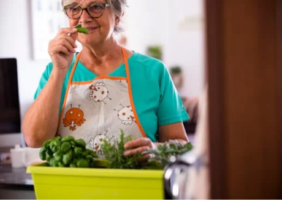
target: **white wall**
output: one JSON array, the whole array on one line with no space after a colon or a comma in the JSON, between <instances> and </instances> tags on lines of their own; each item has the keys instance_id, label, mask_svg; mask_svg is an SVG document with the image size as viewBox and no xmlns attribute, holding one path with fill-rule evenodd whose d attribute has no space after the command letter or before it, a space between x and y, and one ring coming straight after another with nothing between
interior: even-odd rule
<instances>
[{"instance_id":1,"label":"white wall","mask_svg":"<svg viewBox=\"0 0 282 200\"><path fill-rule=\"evenodd\" d=\"M164 61L167 66L176 65L183 66L185 78L185 84L181 95L190 96L199 95L202 88L203 76L204 49L203 48L203 29L199 28L193 28L192 23L184 23L185 27L181 28L190 30L180 30L178 24L181 19L186 16L191 17L202 17L202 0L177 0L173 1L165 0L128 0L129 8L127 8L125 23L126 29L126 34L128 37L128 47L140 53L145 53L146 46L152 44L162 44L164 48ZM32 47L31 24L30 10L29 5L31 0L0 0L0 57L17 57L18 65L19 93L21 112L21 119L33 101L33 96L42 73L49 60L34 61L32 58ZM9 137L0 135L0 146L8 146L12 144L20 142L20 136Z\"/></svg>"},{"instance_id":2,"label":"white wall","mask_svg":"<svg viewBox=\"0 0 282 200\"><path fill-rule=\"evenodd\" d=\"M29 22L29 13L28 4L29 0L0 0L0 26L2 30L0 33L0 57L13 57L17 58L18 64L19 93L20 102L21 106L21 115L22 117L33 100L33 95L37 87L39 80L44 69L47 64L48 60L40 61L33 61L31 53L32 50L31 45L31 31L30 29L31 25Z\"/></svg>"},{"instance_id":3,"label":"white wall","mask_svg":"<svg viewBox=\"0 0 282 200\"><path fill-rule=\"evenodd\" d=\"M162 45L164 52L164 62L168 68L174 65L180 65L183 69L185 79L184 86L180 92L181 95L190 97L199 95L203 86L204 55L203 4L203 0L177 0L173 1L169 0L128 0L128 7L126 11L124 23L125 23L125 34L128 38L128 47L144 54L147 46L156 44L158 45Z\"/></svg>"}]
</instances>

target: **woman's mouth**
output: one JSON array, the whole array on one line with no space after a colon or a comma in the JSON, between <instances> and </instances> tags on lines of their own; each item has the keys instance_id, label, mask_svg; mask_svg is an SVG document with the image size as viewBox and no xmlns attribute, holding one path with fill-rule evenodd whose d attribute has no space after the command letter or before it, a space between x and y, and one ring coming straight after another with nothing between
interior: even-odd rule
<instances>
[{"instance_id":1,"label":"woman's mouth","mask_svg":"<svg viewBox=\"0 0 282 200\"><path fill-rule=\"evenodd\" d=\"M97 27L91 27L87 28L89 32L89 33L93 32L97 29L99 28Z\"/></svg>"}]
</instances>

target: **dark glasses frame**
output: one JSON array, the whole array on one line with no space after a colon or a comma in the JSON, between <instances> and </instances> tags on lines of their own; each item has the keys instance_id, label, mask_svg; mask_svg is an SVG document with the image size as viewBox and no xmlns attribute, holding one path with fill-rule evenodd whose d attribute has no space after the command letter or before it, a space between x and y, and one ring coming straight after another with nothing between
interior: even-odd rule
<instances>
[{"instance_id":1,"label":"dark glasses frame","mask_svg":"<svg viewBox=\"0 0 282 200\"><path fill-rule=\"evenodd\" d=\"M79 16L74 18L74 17L68 15L67 10L70 6L71 8L71 5L68 5L64 6L64 11L67 16L71 19L79 19L81 16L84 10L87 12L90 17L94 18L98 18L102 16L104 12L105 8L110 7L110 4L102 3L98 3L96 4L91 4L88 6L84 8L80 6L76 6L75 8L80 8L81 10ZM92 16L90 11L89 10L90 7L94 5L98 5L103 7L103 10L99 16Z\"/></svg>"}]
</instances>

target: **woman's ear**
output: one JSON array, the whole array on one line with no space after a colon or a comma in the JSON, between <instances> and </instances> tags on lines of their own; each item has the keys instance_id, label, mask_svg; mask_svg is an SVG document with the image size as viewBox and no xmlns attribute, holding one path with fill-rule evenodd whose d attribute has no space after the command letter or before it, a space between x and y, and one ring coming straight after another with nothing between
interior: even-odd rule
<instances>
[{"instance_id":1,"label":"woman's ear","mask_svg":"<svg viewBox=\"0 0 282 200\"><path fill-rule=\"evenodd\" d=\"M122 16L116 16L115 19L115 27L117 27L120 22L122 17L124 16L124 12L120 15Z\"/></svg>"},{"instance_id":2,"label":"woman's ear","mask_svg":"<svg viewBox=\"0 0 282 200\"><path fill-rule=\"evenodd\" d=\"M120 17L117 16L115 20L115 27L117 27L120 22Z\"/></svg>"},{"instance_id":3,"label":"woman's ear","mask_svg":"<svg viewBox=\"0 0 282 200\"><path fill-rule=\"evenodd\" d=\"M119 23L121 19L124 15L124 11L121 15L122 16L116 16L115 20L117 24Z\"/></svg>"}]
</instances>

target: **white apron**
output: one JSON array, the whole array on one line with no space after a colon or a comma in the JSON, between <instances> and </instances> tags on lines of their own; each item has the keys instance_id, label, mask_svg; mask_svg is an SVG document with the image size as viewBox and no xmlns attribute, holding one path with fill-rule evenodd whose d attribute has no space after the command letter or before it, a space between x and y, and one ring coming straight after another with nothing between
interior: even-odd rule
<instances>
[{"instance_id":1,"label":"white apron","mask_svg":"<svg viewBox=\"0 0 282 200\"><path fill-rule=\"evenodd\" d=\"M134 139L146 136L138 118L134 105L131 89L129 68L125 49L122 49L126 71L126 78L122 77L97 76L94 80L85 82L74 82L72 81L79 58L81 54L77 54L77 58L70 75L64 101L59 121L58 135L63 136L71 135L77 139L80 138L86 142L88 148L102 156L103 154L100 147L104 139L111 141L118 139L122 129L124 132L125 136L131 135L133 140Z\"/></svg>"}]
</instances>

